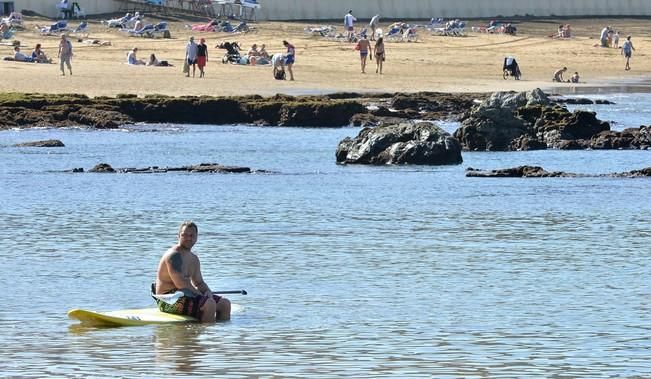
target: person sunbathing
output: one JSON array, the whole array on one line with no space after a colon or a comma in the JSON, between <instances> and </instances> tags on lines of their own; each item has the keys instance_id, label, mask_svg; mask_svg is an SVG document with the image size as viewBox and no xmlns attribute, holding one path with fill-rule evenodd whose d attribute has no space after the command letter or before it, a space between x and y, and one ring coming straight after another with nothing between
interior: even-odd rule
<instances>
[{"instance_id":1,"label":"person sunbathing","mask_svg":"<svg viewBox=\"0 0 651 379\"><path fill-rule=\"evenodd\" d=\"M33 60L34 61L38 63L52 63L52 60L48 58L41 48L41 43L37 43L33 51L31 56Z\"/></svg>"},{"instance_id":2,"label":"person sunbathing","mask_svg":"<svg viewBox=\"0 0 651 379\"><path fill-rule=\"evenodd\" d=\"M20 47L19 46L15 46L14 49L14 61L23 62L34 62L34 60L30 57L27 56L20 51Z\"/></svg>"},{"instance_id":3,"label":"person sunbathing","mask_svg":"<svg viewBox=\"0 0 651 379\"><path fill-rule=\"evenodd\" d=\"M266 50L266 45L264 44L262 44L260 49L259 52L260 57L270 60L271 58L267 51Z\"/></svg>"},{"instance_id":4,"label":"person sunbathing","mask_svg":"<svg viewBox=\"0 0 651 379\"><path fill-rule=\"evenodd\" d=\"M146 64L143 60L137 59L136 53L137 55L138 48L135 47L128 53L127 58L127 63L130 65L144 65Z\"/></svg>"},{"instance_id":5,"label":"person sunbathing","mask_svg":"<svg viewBox=\"0 0 651 379\"><path fill-rule=\"evenodd\" d=\"M151 53L149 60L146 64L147 66L160 67L166 67L173 66L167 62L169 61L162 60L164 61L160 61L156 58L155 54Z\"/></svg>"}]
</instances>

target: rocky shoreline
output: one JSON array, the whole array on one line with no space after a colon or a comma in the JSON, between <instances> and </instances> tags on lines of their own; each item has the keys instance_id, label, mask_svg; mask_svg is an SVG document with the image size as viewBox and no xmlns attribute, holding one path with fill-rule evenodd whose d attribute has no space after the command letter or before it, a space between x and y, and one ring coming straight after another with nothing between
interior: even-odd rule
<instances>
[{"instance_id":1,"label":"rocky shoreline","mask_svg":"<svg viewBox=\"0 0 651 379\"><path fill-rule=\"evenodd\" d=\"M110 97L89 97L84 95L66 94L55 95L47 94L24 94L10 93L0 94L0 129L43 127L69 127L78 126L102 129L113 129L135 123L176 123L199 124L250 124L270 126L335 127L347 126L351 124L366 126L393 119L417 118L424 120L457 119L478 99L484 99L487 94L452 94L428 92L411 94L376 94L342 93L319 96L298 96L278 95L270 97L257 96L227 97L190 96L172 97L161 95L147 95L143 97L127 94Z\"/></svg>"},{"instance_id":2,"label":"rocky shoreline","mask_svg":"<svg viewBox=\"0 0 651 379\"><path fill-rule=\"evenodd\" d=\"M628 128L622 131L611 131L609 122L597 119L596 113L583 110L569 111L562 103L588 103L589 99L553 99L540 89L527 92L496 92L492 94L454 94L433 92L380 94L341 93L317 96L298 96L278 95L271 97L254 96L234 97L171 97L159 95L148 95L141 98L134 95L120 95L114 98L104 97L91 98L79 95L0 94L0 129L16 128L85 126L101 129L112 129L135 123L248 124L270 126L323 127L364 126L358 136L341 141L335 153L337 164L409 164L426 165L459 164L463 162L461 151L511 151L557 149L567 150L584 149L635 149L646 150L651 148L651 127ZM456 120L462 123L451 136L431 121ZM59 141L38 141L16 146L64 147Z\"/></svg>"}]
</instances>

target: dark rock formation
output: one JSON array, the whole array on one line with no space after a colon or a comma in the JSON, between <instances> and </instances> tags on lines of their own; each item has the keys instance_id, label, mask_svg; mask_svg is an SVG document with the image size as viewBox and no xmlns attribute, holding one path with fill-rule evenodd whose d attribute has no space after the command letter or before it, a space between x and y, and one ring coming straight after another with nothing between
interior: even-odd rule
<instances>
[{"instance_id":1,"label":"dark rock formation","mask_svg":"<svg viewBox=\"0 0 651 379\"><path fill-rule=\"evenodd\" d=\"M464 149L471 150L505 151L510 149L512 141L526 134L531 134L531 127L522 118L516 117L515 111L521 107L539 105L545 106L550 104L550 99L539 89L527 93L503 92L496 92L483 102L472 109L466 118L462 122L462 126L453 134L461 143Z\"/></svg>"},{"instance_id":2,"label":"dark rock formation","mask_svg":"<svg viewBox=\"0 0 651 379\"><path fill-rule=\"evenodd\" d=\"M39 141L34 141L21 143L13 145L15 147L44 147L48 148L55 147L65 147L64 143L62 141L58 140L43 140Z\"/></svg>"},{"instance_id":3,"label":"dark rock formation","mask_svg":"<svg viewBox=\"0 0 651 379\"><path fill-rule=\"evenodd\" d=\"M262 170L253 170L247 167L233 166L226 166L215 163L203 163L195 165L175 167L164 167L152 166L144 168L121 168L115 169L110 165L106 163L99 163L87 172L94 173L132 173L136 174L157 173L179 172L202 173L268 173L268 171ZM74 168L65 172L84 173L84 168Z\"/></svg>"},{"instance_id":4,"label":"dark rock formation","mask_svg":"<svg viewBox=\"0 0 651 379\"><path fill-rule=\"evenodd\" d=\"M605 135L598 143L591 142L598 134L610 131L610 124L597 119L594 112L579 110L571 112L559 105L551 103L542 91L535 90L528 93L495 93L487 100L472 110L463 121L461 126L454 134L459 140L464 148L469 150L508 151L554 148L561 149L584 149L596 146L610 146ZM637 146L630 140L626 148L639 148L644 145L645 137L637 138ZM619 140L614 145L625 146L626 138L618 136Z\"/></svg>"},{"instance_id":5,"label":"dark rock formation","mask_svg":"<svg viewBox=\"0 0 651 379\"><path fill-rule=\"evenodd\" d=\"M466 168L466 176L469 177L496 178L534 178L557 177L566 177L570 178L579 177L624 177L628 178L651 177L651 166L640 170L633 170L628 172L593 175L579 174L563 172L549 172L538 166L517 166L519 167L493 170L482 170L471 168Z\"/></svg>"},{"instance_id":6,"label":"dark rock formation","mask_svg":"<svg viewBox=\"0 0 651 379\"><path fill-rule=\"evenodd\" d=\"M109 164L105 163L101 163L96 165L91 169L87 172L96 173L114 173L117 171ZM74 170L73 168L73 172L79 172Z\"/></svg>"},{"instance_id":7,"label":"dark rock formation","mask_svg":"<svg viewBox=\"0 0 651 379\"><path fill-rule=\"evenodd\" d=\"M459 142L438 126L428 122L414 123L413 122L390 125L382 125L375 128L364 128L356 138L346 138L340 142L336 152L336 159L338 163L364 164L404 164L435 165L462 164L461 149Z\"/></svg>"},{"instance_id":8,"label":"dark rock formation","mask_svg":"<svg viewBox=\"0 0 651 379\"><path fill-rule=\"evenodd\" d=\"M640 128L629 128L620 132L610 131L603 131L592 137L589 142L589 147L593 149L640 149L645 150L651 148L651 127L642 125Z\"/></svg>"},{"instance_id":9,"label":"dark rock formation","mask_svg":"<svg viewBox=\"0 0 651 379\"><path fill-rule=\"evenodd\" d=\"M611 105L616 103L603 99L599 99L593 100L586 98L572 98L560 97L554 99L555 102L561 104L584 105L598 104L605 105Z\"/></svg>"},{"instance_id":10,"label":"dark rock formation","mask_svg":"<svg viewBox=\"0 0 651 379\"><path fill-rule=\"evenodd\" d=\"M486 171L479 170L471 168L466 168L466 177L499 178L511 178L534 177L540 178L545 177L575 177L576 174L561 172L549 172L538 166L528 166L520 166L513 168L501 169Z\"/></svg>"},{"instance_id":11,"label":"dark rock formation","mask_svg":"<svg viewBox=\"0 0 651 379\"><path fill-rule=\"evenodd\" d=\"M258 95L235 97L225 97L193 96L173 97L162 95L148 95L141 97L131 94L121 94L113 98L103 96L92 98L82 95L58 94L0 94L0 130L10 128L87 126L98 128L117 128L123 125L138 122L162 123L227 124L241 123L246 124L317 127L339 127L349 125L353 116L373 113L379 121L389 121L398 118L431 120L457 118L471 107L475 99L484 99L484 94L451 94L426 92L413 94L368 94L346 93L317 96L298 96L278 95L266 98ZM370 104L378 108L372 112L367 111Z\"/></svg>"}]
</instances>

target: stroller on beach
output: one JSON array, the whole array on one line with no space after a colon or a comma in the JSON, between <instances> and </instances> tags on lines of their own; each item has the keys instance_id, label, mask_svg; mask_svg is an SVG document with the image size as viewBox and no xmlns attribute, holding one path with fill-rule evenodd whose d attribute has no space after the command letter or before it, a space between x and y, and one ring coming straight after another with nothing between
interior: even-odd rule
<instances>
[{"instance_id":1,"label":"stroller on beach","mask_svg":"<svg viewBox=\"0 0 651 379\"><path fill-rule=\"evenodd\" d=\"M510 75L516 80L520 80L521 76L521 72L518 64L515 58L511 57L505 57L503 67L503 77L505 81Z\"/></svg>"},{"instance_id":2,"label":"stroller on beach","mask_svg":"<svg viewBox=\"0 0 651 379\"><path fill-rule=\"evenodd\" d=\"M222 59L222 63L239 63L241 56L240 52L240 48L237 42L223 42L216 46L218 48L227 50Z\"/></svg>"}]
</instances>

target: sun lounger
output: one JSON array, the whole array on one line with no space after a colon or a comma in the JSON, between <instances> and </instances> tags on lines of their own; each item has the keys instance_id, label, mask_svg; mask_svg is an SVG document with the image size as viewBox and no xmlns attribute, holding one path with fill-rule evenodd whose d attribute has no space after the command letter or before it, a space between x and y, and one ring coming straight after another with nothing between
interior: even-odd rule
<instances>
[{"instance_id":1,"label":"sun lounger","mask_svg":"<svg viewBox=\"0 0 651 379\"><path fill-rule=\"evenodd\" d=\"M57 33L63 33L69 31L69 30L67 26L67 21L63 20L61 20L49 26L45 27L37 27L42 35L49 35Z\"/></svg>"}]
</instances>

